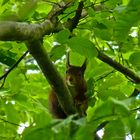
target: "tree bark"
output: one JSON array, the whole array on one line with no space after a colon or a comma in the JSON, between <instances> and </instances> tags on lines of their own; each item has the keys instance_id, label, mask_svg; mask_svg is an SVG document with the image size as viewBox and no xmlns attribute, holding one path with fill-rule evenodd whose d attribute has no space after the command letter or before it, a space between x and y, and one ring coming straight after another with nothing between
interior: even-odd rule
<instances>
[{"instance_id":1,"label":"tree bark","mask_svg":"<svg viewBox=\"0 0 140 140\"><path fill-rule=\"evenodd\" d=\"M31 42L27 44L28 49L31 54L35 59L40 67L44 75L53 89L55 90L57 94L56 95L58 98L60 104L62 108L67 115L70 115L76 113L76 109L75 109L71 94L70 93L67 86L66 85L64 81L59 73L54 66L49 57L46 50L45 49L42 44L42 42L37 40L38 41Z\"/></svg>"}]
</instances>

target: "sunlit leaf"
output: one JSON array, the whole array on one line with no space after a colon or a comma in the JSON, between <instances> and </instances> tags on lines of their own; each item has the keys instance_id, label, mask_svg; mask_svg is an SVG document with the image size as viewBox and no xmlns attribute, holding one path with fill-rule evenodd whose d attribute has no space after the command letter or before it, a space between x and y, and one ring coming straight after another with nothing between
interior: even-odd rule
<instances>
[{"instance_id":1,"label":"sunlit leaf","mask_svg":"<svg viewBox=\"0 0 140 140\"><path fill-rule=\"evenodd\" d=\"M117 121L112 121L105 126L105 129L104 133L105 133L103 137L103 140L108 140L108 138L111 139L118 140L118 139L122 140L125 139L125 131L124 124L119 120L115 120Z\"/></svg>"},{"instance_id":2,"label":"sunlit leaf","mask_svg":"<svg viewBox=\"0 0 140 140\"><path fill-rule=\"evenodd\" d=\"M9 103L5 104L5 108L7 117L8 120L6 120L12 123L17 123L18 124L20 120L20 117L17 111L14 107L14 104Z\"/></svg>"},{"instance_id":3,"label":"sunlit leaf","mask_svg":"<svg viewBox=\"0 0 140 140\"><path fill-rule=\"evenodd\" d=\"M18 12L18 14L21 20L24 20L30 18L34 13L37 6L37 1L35 0L31 0L27 1L24 5L22 5Z\"/></svg>"},{"instance_id":4,"label":"sunlit leaf","mask_svg":"<svg viewBox=\"0 0 140 140\"><path fill-rule=\"evenodd\" d=\"M40 139L41 140L46 140L49 136L49 138L53 137L51 136L52 132L50 128L48 127L39 127L41 128L37 127L30 127L24 131L23 135L22 140L32 140L30 139L36 140Z\"/></svg>"},{"instance_id":5,"label":"sunlit leaf","mask_svg":"<svg viewBox=\"0 0 140 140\"><path fill-rule=\"evenodd\" d=\"M9 0L3 0L2 5L6 4Z\"/></svg>"},{"instance_id":6,"label":"sunlit leaf","mask_svg":"<svg viewBox=\"0 0 140 140\"><path fill-rule=\"evenodd\" d=\"M107 119L111 120L113 119L114 121L115 117L122 115L123 116L128 116L130 112L129 111L129 110L125 104L121 101L111 98L108 99L108 100L104 102L100 102L96 103L96 104L93 108L89 108L88 113L87 111L88 116L87 114L87 118L89 121L93 121L93 122L97 120L102 122L102 120L109 120Z\"/></svg>"},{"instance_id":7,"label":"sunlit leaf","mask_svg":"<svg viewBox=\"0 0 140 140\"><path fill-rule=\"evenodd\" d=\"M96 57L97 55L97 51L93 43L87 39L80 37L75 37L71 38L68 42L68 46L73 50L71 51L76 52L82 55L83 55L88 58Z\"/></svg>"},{"instance_id":8,"label":"sunlit leaf","mask_svg":"<svg viewBox=\"0 0 140 140\"><path fill-rule=\"evenodd\" d=\"M62 44L67 42L65 41L69 40L68 39L70 35L70 31L68 30L63 30L59 32L56 36L56 40L60 43Z\"/></svg>"},{"instance_id":9,"label":"sunlit leaf","mask_svg":"<svg viewBox=\"0 0 140 140\"><path fill-rule=\"evenodd\" d=\"M70 59L69 57L70 61L70 64L77 66L82 66L83 62L84 64L85 59L86 58L82 56L78 53L74 52L70 52L70 57L69 55Z\"/></svg>"},{"instance_id":10,"label":"sunlit leaf","mask_svg":"<svg viewBox=\"0 0 140 140\"><path fill-rule=\"evenodd\" d=\"M49 13L52 7L52 5L47 3L48 2L43 1L45 2L41 1L39 2L38 2L36 11L40 13L45 13L45 14Z\"/></svg>"},{"instance_id":11,"label":"sunlit leaf","mask_svg":"<svg viewBox=\"0 0 140 140\"><path fill-rule=\"evenodd\" d=\"M140 132L139 134L140 130L140 122L138 120L137 122L137 126L135 134L135 140L139 140L140 136Z\"/></svg>"},{"instance_id":12,"label":"sunlit leaf","mask_svg":"<svg viewBox=\"0 0 140 140\"><path fill-rule=\"evenodd\" d=\"M13 58L17 55L16 54L10 51L5 51L7 50L0 49L0 62L9 66L11 66L17 61Z\"/></svg>"},{"instance_id":13,"label":"sunlit leaf","mask_svg":"<svg viewBox=\"0 0 140 140\"><path fill-rule=\"evenodd\" d=\"M139 64L140 56L140 52L135 52L130 56L129 60L132 65L137 68L140 69L140 62Z\"/></svg>"},{"instance_id":14,"label":"sunlit leaf","mask_svg":"<svg viewBox=\"0 0 140 140\"><path fill-rule=\"evenodd\" d=\"M65 51L66 47L61 45L57 45L53 47L50 53L50 56L53 61L55 61L61 58L65 53Z\"/></svg>"}]
</instances>

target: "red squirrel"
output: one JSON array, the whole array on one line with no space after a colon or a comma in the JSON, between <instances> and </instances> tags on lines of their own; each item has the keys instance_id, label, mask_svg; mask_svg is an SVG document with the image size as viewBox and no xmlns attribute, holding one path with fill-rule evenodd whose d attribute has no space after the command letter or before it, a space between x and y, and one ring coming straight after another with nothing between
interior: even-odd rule
<instances>
[{"instance_id":1,"label":"red squirrel","mask_svg":"<svg viewBox=\"0 0 140 140\"><path fill-rule=\"evenodd\" d=\"M84 78L84 74L86 67L86 59L85 61L81 67L79 66L74 66L70 65L69 58L69 54L67 57L67 63L65 79L66 85L68 86L68 90L69 89L74 101L74 103L78 113L82 116L85 115L85 112L87 108L87 99L85 94L87 90L87 86L86 82ZM62 119L67 117L67 116L62 109L59 103L54 90L52 89L50 93L48 98L50 111L55 118L59 118Z\"/></svg>"}]
</instances>

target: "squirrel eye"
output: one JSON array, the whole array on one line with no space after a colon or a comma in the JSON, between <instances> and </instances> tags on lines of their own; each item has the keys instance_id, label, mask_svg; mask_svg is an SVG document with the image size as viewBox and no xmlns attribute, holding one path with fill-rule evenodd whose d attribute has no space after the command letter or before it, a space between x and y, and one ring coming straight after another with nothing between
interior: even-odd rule
<instances>
[{"instance_id":1,"label":"squirrel eye","mask_svg":"<svg viewBox=\"0 0 140 140\"><path fill-rule=\"evenodd\" d=\"M67 69L65 73L67 74L69 71Z\"/></svg>"},{"instance_id":2,"label":"squirrel eye","mask_svg":"<svg viewBox=\"0 0 140 140\"><path fill-rule=\"evenodd\" d=\"M73 82L73 78L71 76L69 79L70 82Z\"/></svg>"}]
</instances>

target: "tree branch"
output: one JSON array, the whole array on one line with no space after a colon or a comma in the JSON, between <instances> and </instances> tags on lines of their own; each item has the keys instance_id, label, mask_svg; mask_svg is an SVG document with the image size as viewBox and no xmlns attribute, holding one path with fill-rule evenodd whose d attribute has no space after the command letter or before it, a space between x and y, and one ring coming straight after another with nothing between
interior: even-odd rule
<instances>
[{"instance_id":1,"label":"tree branch","mask_svg":"<svg viewBox=\"0 0 140 140\"><path fill-rule=\"evenodd\" d=\"M52 22L52 20L56 20L57 19L59 15L63 13L64 10L65 12L65 8L66 9L73 4L71 1L65 2L61 1L59 4L55 4L50 12L47 17L48 20L49 18Z\"/></svg>"},{"instance_id":2,"label":"tree branch","mask_svg":"<svg viewBox=\"0 0 140 140\"><path fill-rule=\"evenodd\" d=\"M76 113L76 112L72 98L72 97L64 81L57 70L56 69L50 59L45 49L42 45L42 42L40 41L35 41L27 44L27 46L31 54L35 59L40 67L44 75L48 81L49 83L56 92L57 93L56 95L58 98L60 104L66 114L69 115Z\"/></svg>"},{"instance_id":3,"label":"tree branch","mask_svg":"<svg viewBox=\"0 0 140 140\"><path fill-rule=\"evenodd\" d=\"M0 40L7 41L18 41L33 40L40 39L46 34L50 35L48 34L52 33L54 28L52 22L50 20L46 20L40 24L32 24L16 22L8 21L0 21Z\"/></svg>"},{"instance_id":4,"label":"tree branch","mask_svg":"<svg viewBox=\"0 0 140 140\"><path fill-rule=\"evenodd\" d=\"M68 20L69 21L65 23L65 27L68 28L72 33L73 28L74 30L78 24L81 17L81 15L84 5L82 0L80 3L79 1L78 9L77 7L76 13L74 17L72 19Z\"/></svg>"},{"instance_id":5,"label":"tree branch","mask_svg":"<svg viewBox=\"0 0 140 140\"><path fill-rule=\"evenodd\" d=\"M43 22L38 24L32 24L10 21L0 21L0 40L7 41L21 41L32 40L30 41L36 40L43 39L41 38L45 35L50 35L52 33L57 32L65 28L63 26L62 24L57 22L57 17L65 11L72 3L73 2L66 2L65 6L64 3L61 7L57 5L55 6L54 7L48 15L47 19Z\"/></svg>"},{"instance_id":6,"label":"tree branch","mask_svg":"<svg viewBox=\"0 0 140 140\"><path fill-rule=\"evenodd\" d=\"M98 56L97 57L102 61L108 64L112 67L120 72L126 76L129 76L127 77L131 78L132 81L137 84L140 83L140 77L138 75L128 68L122 65L108 56L102 52L98 50Z\"/></svg>"},{"instance_id":7,"label":"tree branch","mask_svg":"<svg viewBox=\"0 0 140 140\"><path fill-rule=\"evenodd\" d=\"M13 63L13 66L5 73L1 76L0 75L0 80L4 79L4 80L1 86L0 87L1 89L3 87L5 82L6 78L11 71L16 67L27 54L28 53L28 49L19 59L14 65Z\"/></svg>"}]
</instances>

